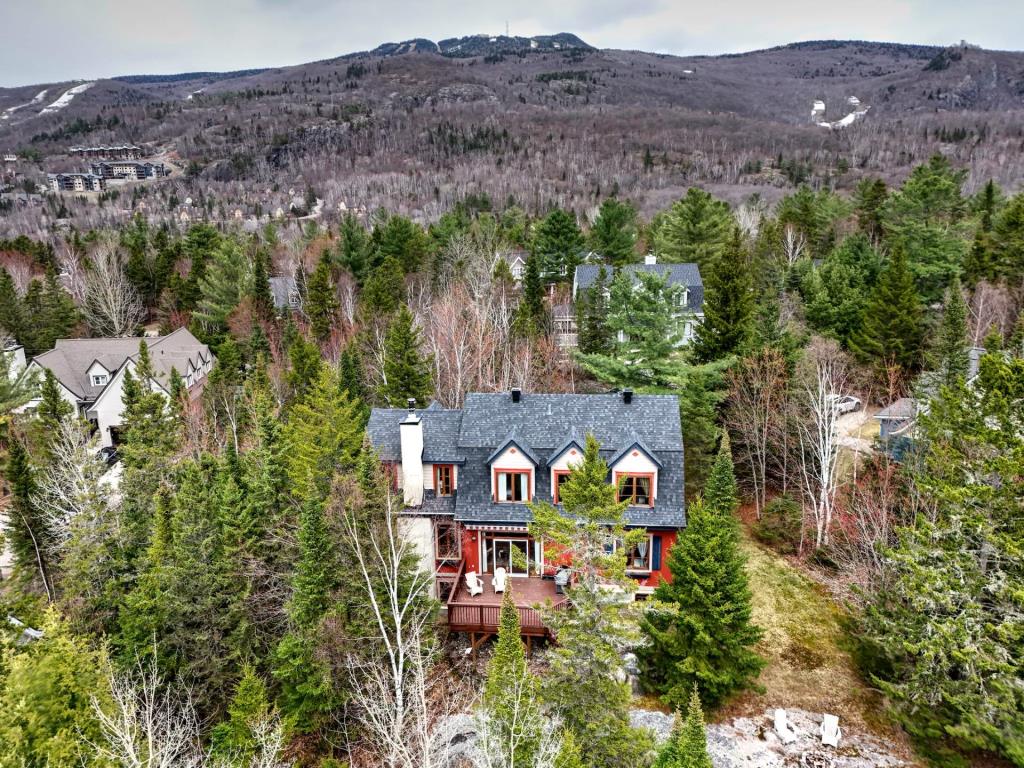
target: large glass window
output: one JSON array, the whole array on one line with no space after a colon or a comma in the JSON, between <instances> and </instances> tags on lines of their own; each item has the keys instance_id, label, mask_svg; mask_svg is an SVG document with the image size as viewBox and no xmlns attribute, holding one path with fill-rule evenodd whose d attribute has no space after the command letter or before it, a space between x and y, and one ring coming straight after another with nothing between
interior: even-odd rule
<instances>
[{"instance_id":1,"label":"large glass window","mask_svg":"<svg viewBox=\"0 0 1024 768\"><path fill-rule=\"evenodd\" d=\"M530 480L530 470L495 470L495 500L499 502L526 502L530 500L529 490Z\"/></svg>"},{"instance_id":2,"label":"large glass window","mask_svg":"<svg viewBox=\"0 0 1024 768\"><path fill-rule=\"evenodd\" d=\"M653 483L653 474L621 474L617 476L618 494L619 502L628 501L631 506L653 506L653 497L652 493Z\"/></svg>"}]
</instances>

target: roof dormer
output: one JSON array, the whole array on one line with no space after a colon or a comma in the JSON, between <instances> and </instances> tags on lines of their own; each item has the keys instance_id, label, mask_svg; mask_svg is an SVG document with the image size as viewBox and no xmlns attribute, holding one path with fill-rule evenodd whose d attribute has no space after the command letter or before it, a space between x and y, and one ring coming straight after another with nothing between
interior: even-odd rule
<instances>
[{"instance_id":1,"label":"roof dormer","mask_svg":"<svg viewBox=\"0 0 1024 768\"><path fill-rule=\"evenodd\" d=\"M487 463L491 471L492 498L498 503L527 503L534 497L536 485L536 472L541 463L539 458L524 442L517 438L514 429L500 443L488 458Z\"/></svg>"},{"instance_id":2,"label":"roof dormer","mask_svg":"<svg viewBox=\"0 0 1024 768\"><path fill-rule=\"evenodd\" d=\"M633 439L613 456L608 462L612 476L612 480L618 490L620 502L629 500L630 506L653 507L658 496L658 479L662 464L656 455L634 434Z\"/></svg>"}]
</instances>

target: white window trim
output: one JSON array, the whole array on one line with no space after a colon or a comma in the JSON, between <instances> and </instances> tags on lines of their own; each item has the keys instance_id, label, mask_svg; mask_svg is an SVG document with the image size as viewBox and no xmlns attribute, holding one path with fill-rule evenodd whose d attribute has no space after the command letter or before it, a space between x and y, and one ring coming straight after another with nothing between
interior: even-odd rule
<instances>
[{"instance_id":1,"label":"white window trim","mask_svg":"<svg viewBox=\"0 0 1024 768\"><path fill-rule=\"evenodd\" d=\"M92 374L91 377L92 386L105 386L109 381L109 374Z\"/></svg>"}]
</instances>

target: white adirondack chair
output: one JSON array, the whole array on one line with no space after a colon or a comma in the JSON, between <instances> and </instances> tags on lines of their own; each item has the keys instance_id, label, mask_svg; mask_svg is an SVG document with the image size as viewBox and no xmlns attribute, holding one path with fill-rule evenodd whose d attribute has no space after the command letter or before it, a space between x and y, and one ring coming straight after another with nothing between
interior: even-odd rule
<instances>
[{"instance_id":1,"label":"white adirondack chair","mask_svg":"<svg viewBox=\"0 0 1024 768\"><path fill-rule=\"evenodd\" d=\"M503 593L506 587L507 575L506 569L501 567L497 567L491 582L495 593Z\"/></svg>"},{"instance_id":2,"label":"white adirondack chair","mask_svg":"<svg viewBox=\"0 0 1024 768\"><path fill-rule=\"evenodd\" d=\"M774 724L775 731L784 744L791 743L796 740L797 736L794 730L788 723L786 710L779 708L775 709Z\"/></svg>"},{"instance_id":3,"label":"white adirondack chair","mask_svg":"<svg viewBox=\"0 0 1024 768\"><path fill-rule=\"evenodd\" d=\"M820 729L822 744L837 747L842 734L838 722L838 716L828 714L824 714L822 723Z\"/></svg>"},{"instance_id":4,"label":"white adirondack chair","mask_svg":"<svg viewBox=\"0 0 1024 768\"><path fill-rule=\"evenodd\" d=\"M470 571L465 574L466 585L471 597L475 596L483 593L484 589L483 585L477 577L476 571Z\"/></svg>"}]
</instances>

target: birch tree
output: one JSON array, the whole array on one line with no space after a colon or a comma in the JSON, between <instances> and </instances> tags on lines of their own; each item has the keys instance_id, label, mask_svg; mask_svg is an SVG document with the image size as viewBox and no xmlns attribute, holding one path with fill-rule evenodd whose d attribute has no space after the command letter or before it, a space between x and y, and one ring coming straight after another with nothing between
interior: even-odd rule
<instances>
[{"instance_id":1,"label":"birch tree","mask_svg":"<svg viewBox=\"0 0 1024 768\"><path fill-rule=\"evenodd\" d=\"M843 394L847 373L842 353L834 342L818 340L812 344L798 374L797 395L797 427L799 446L799 470L805 508L810 514L815 526L815 548L828 545L834 511L837 486L837 466L839 445L837 400Z\"/></svg>"}]
</instances>

